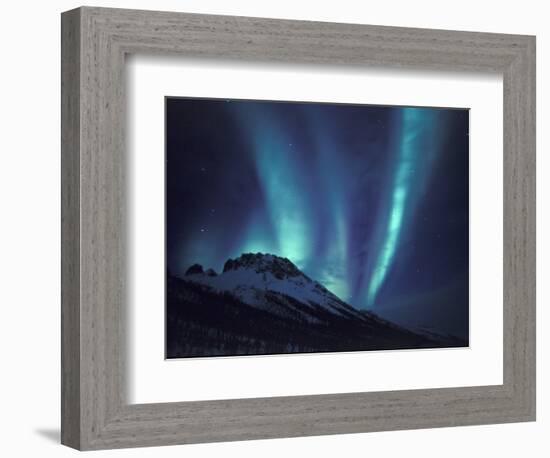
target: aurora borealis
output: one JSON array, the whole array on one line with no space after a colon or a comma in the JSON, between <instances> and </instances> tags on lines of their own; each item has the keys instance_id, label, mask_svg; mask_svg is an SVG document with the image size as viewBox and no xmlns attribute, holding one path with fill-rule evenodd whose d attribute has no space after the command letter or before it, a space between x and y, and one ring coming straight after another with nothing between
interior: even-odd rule
<instances>
[{"instance_id":1,"label":"aurora borealis","mask_svg":"<svg viewBox=\"0 0 550 458\"><path fill-rule=\"evenodd\" d=\"M289 259L306 274L358 309L370 309L403 324L422 324L435 330L465 337L468 331L468 110L457 109L181 98L166 98L166 251L168 270L180 276L192 264L197 263L220 271L226 260L248 252L272 253Z\"/></svg>"}]
</instances>

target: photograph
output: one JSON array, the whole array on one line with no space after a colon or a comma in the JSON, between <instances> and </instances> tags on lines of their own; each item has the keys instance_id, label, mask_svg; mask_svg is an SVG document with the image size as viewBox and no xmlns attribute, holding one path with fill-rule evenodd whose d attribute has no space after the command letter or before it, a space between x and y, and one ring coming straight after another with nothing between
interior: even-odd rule
<instances>
[{"instance_id":1,"label":"photograph","mask_svg":"<svg viewBox=\"0 0 550 458\"><path fill-rule=\"evenodd\" d=\"M200 98L165 96L165 358L177 358L469 347L469 110L465 108L372 105L340 103Z\"/></svg>"}]
</instances>

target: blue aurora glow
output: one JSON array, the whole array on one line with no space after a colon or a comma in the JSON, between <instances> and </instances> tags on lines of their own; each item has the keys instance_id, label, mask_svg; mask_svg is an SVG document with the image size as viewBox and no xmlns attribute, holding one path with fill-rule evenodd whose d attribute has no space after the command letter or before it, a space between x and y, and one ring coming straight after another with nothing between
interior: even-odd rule
<instances>
[{"instance_id":1,"label":"blue aurora glow","mask_svg":"<svg viewBox=\"0 0 550 458\"><path fill-rule=\"evenodd\" d=\"M172 98L167 100L167 250L168 269L180 275L195 261L220 271L226 259L248 252L271 253L288 258L307 274L355 307L381 310L397 302L405 295L425 298L438 291L452 291L457 282L463 287L468 268L468 110L424 108L187 99Z\"/></svg>"},{"instance_id":2,"label":"blue aurora glow","mask_svg":"<svg viewBox=\"0 0 550 458\"><path fill-rule=\"evenodd\" d=\"M388 190L390 201L387 214L379 218L381 239L376 243L377 251L373 267L370 271L367 290L367 305L372 306L379 290L383 284L393 263L400 240L400 236L404 228L414 216L414 194L423 189L423 185L429 176L432 161L435 151L438 147L437 139L438 125L434 110L415 108L402 108L400 111L402 120L399 134L397 158L394 175L391 180L391 185Z\"/></svg>"}]
</instances>

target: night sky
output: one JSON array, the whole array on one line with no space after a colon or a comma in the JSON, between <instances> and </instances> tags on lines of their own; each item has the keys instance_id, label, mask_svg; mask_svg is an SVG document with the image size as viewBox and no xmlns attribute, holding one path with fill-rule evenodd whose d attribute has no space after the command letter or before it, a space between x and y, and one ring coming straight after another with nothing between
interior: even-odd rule
<instances>
[{"instance_id":1,"label":"night sky","mask_svg":"<svg viewBox=\"0 0 550 458\"><path fill-rule=\"evenodd\" d=\"M166 98L166 252L168 271L181 277L191 264L197 263L220 272L226 260L248 252L272 253L289 259L305 273L354 307L370 310L404 325L418 325L464 338L468 337L468 110L360 105L175 98Z\"/></svg>"}]
</instances>

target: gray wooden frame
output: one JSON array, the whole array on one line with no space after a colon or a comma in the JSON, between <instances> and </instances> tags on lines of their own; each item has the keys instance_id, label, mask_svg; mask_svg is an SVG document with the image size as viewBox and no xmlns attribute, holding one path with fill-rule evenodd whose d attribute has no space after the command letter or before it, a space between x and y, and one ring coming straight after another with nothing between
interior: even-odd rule
<instances>
[{"instance_id":1,"label":"gray wooden frame","mask_svg":"<svg viewBox=\"0 0 550 458\"><path fill-rule=\"evenodd\" d=\"M314 435L526 421L535 420L535 37L525 36L281 20L83 7L62 14L62 443L81 450ZM503 385L470 387L135 405L127 404L125 393L126 222L125 213L125 55L129 53L157 53L215 58L246 59L276 62L404 67L425 69L462 70L503 73L504 82L504 368Z\"/></svg>"}]
</instances>

